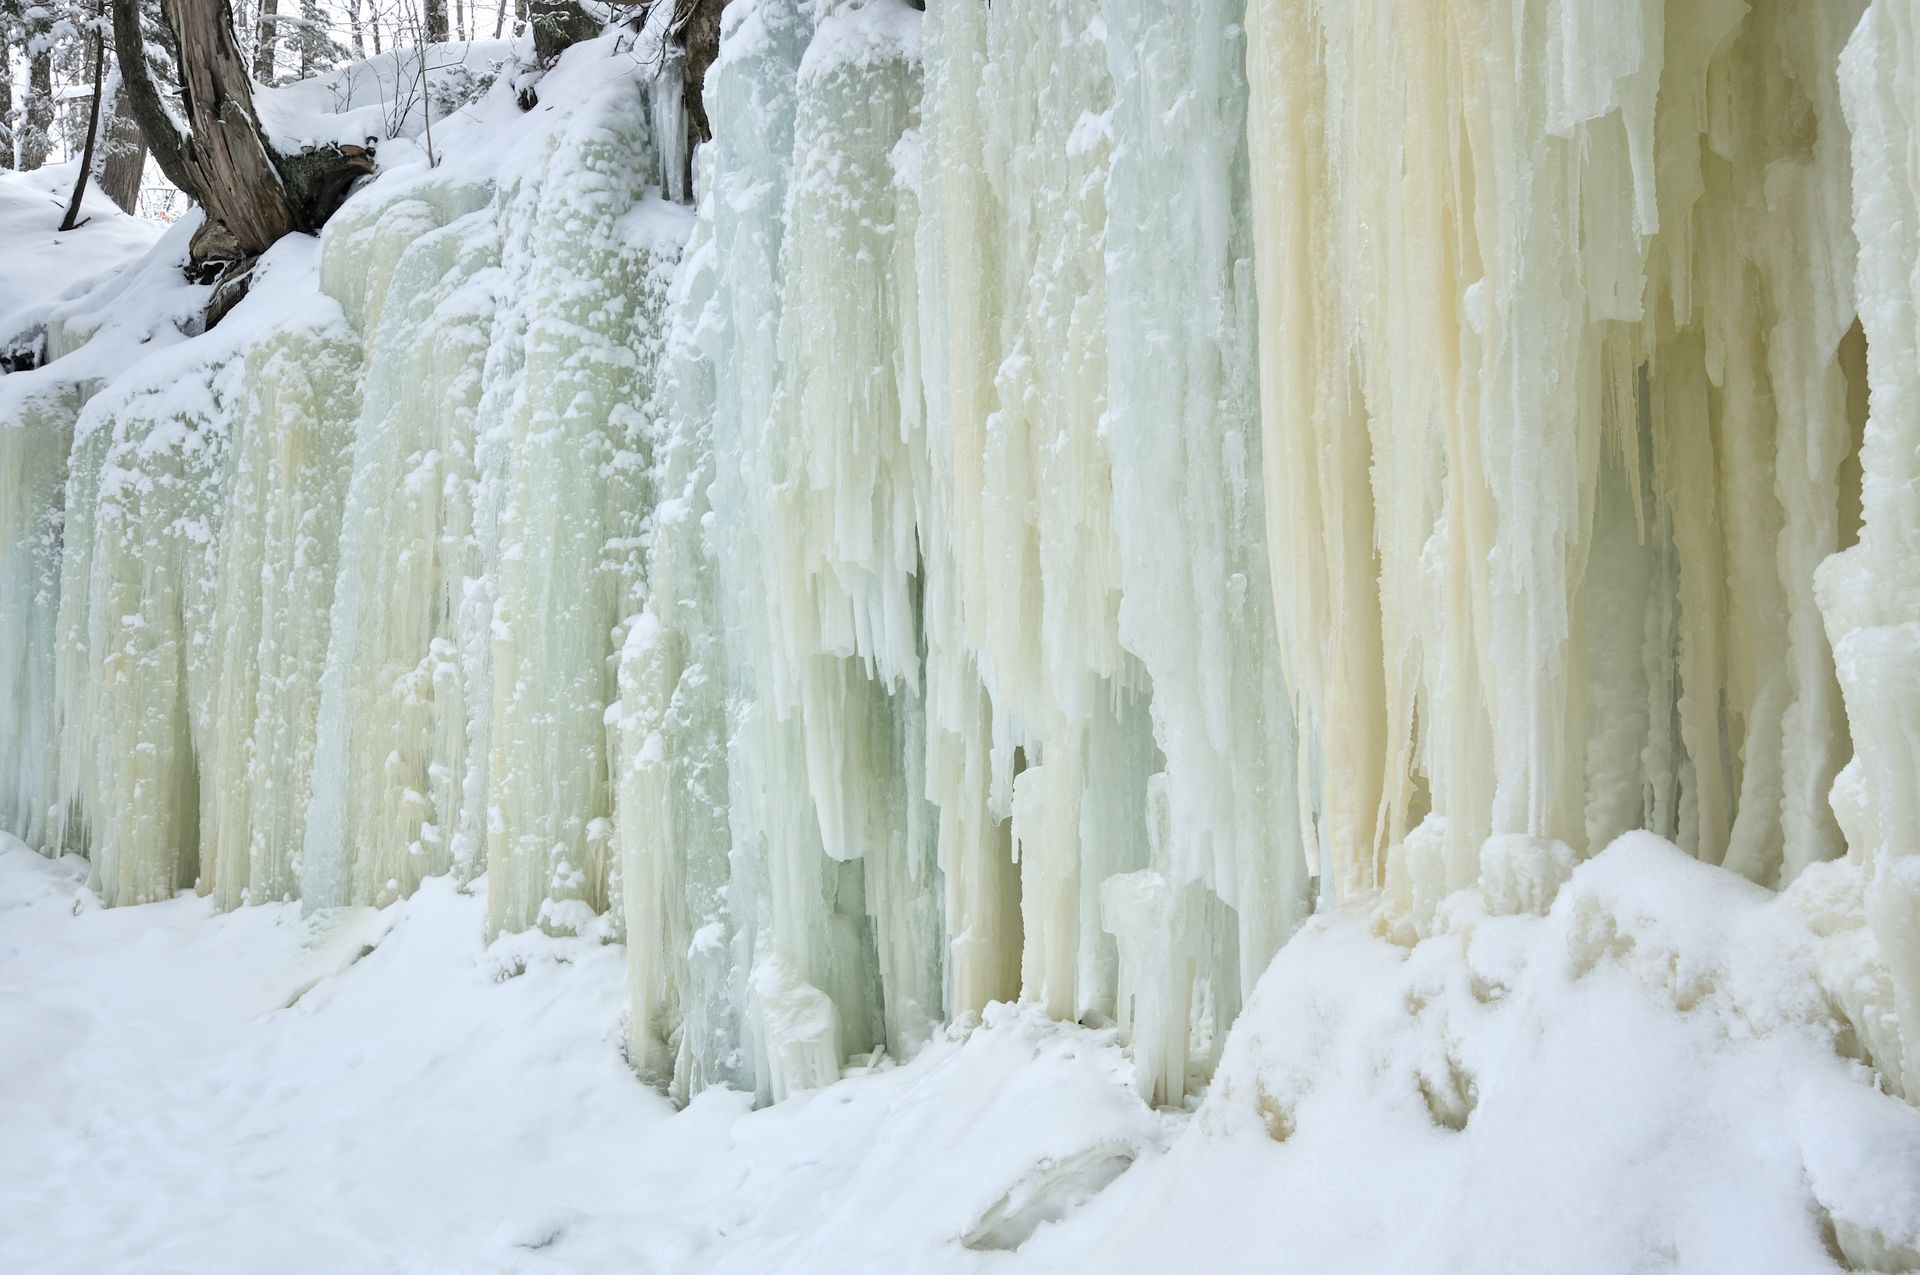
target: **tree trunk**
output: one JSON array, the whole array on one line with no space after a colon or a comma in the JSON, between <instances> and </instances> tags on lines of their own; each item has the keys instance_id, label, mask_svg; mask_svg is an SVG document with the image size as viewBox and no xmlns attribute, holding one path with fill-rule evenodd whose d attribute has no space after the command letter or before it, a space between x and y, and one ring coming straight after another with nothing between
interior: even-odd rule
<instances>
[{"instance_id":1,"label":"tree trunk","mask_svg":"<svg viewBox=\"0 0 1920 1275\"><path fill-rule=\"evenodd\" d=\"M0 172L14 169L14 138L11 123L13 117L11 47L0 39ZM12 6L4 0L0 0L0 29L5 29L5 20L11 15Z\"/></svg>"},{"instance_id":2,"label":"tree trunk","mask_svg":"<svg viewBox=\"0 0 1920 1275\"><path fill-rule=\"evenodd\" d=\"M536 58L543 65L549 63L571 44L592 38L600 33L600 24L587 16L573 0L531 0L528 11L533 32Z\"/></svg>"},{"instance_id":3,"label":"tree trunk","mask_svg":"<svg viewBox=\"0 0 1920 1275\"><path fill-rule=\"evenodd\" d=\"M253 79L262 85L273 85L275 77L278 0L261 0L254 48Z\"/></svg>"},{"instance_id":4,"label":"tree trunk","mask_svg":"<svg viewBox=\"0 0 1920 1275\"><path fill-rule=\"evenodd\" d=\"M124 85L117 76L112 78L111 91L107 96L112 106L107 110L104 152L97 167L96 179L101 188L116 205L129 214L137 214L147 155L147 147L139 126L130 109Z\"/></svg>"},{"instance_id":5,"label":"tree trunk","mask_svg":"<svg viewBox=\"0 0 1920 1275\"><path fill-rule=\"evenodd\" d=\"M98 136L105 76L104 39L97 31L94 37L94 58L93 81L88 123L82 158L63 221L58 229L62 232L73 230L80 224L79 216L88 179L92 169L96 142Z\"/></svg>"},{"instance_id":6,"label":"tree trunk","mask_svg":"<svg viewBox=\"0 0 1920 1275\"><path fill-rule=\"evenodd\" d=\"M448 17L447 0L426 0L425 6L426 16L425 32L427 40L433 42L445 42L448 38Z\"/></svg>"},{"instance_id":7,"label":"tree trunk","mask_svg":"<svg viewBox=\"0 0 1920 1275\"><path fill-rule=\"evenodd\" d=\"M317 68L317 52L323 38L326 25L317 0L301 0L301 14L303 21L299 31L299 78L306 79L313 76Z\"/></svg>"},{"instance_id":8,"label":"tree trunk","mask_svg":"<svg viewBox=\"0 0 1920 1275\"><path fill-rule=\"evenodd\" d=\"M684 49L683 88L685 106L696 143L712 141L712 131L703 96L704 78L718 54L721 14L728 0L678 0L680 7L675 19L676 37Z\"/></svg>"},{"instance_id":9,"label":"tree trunk","mask_svg":"<svg viewBox=\"0 0 1920 1275\"><path fill-rule=\"evenodd\" d=\"M54 112L52 77L52 54L50 48L30 57L28 96L25 103L25 129L20 140L21 166L22 171L33 171L44 165L51 149ZM40 30L39 34L43 39L48 33Z\"/></svg>"},{"instance_id":10,"label":"tree trunk","mask_svg":"<svg viewBox=\"0 0 1920 1275\"><path fill-rule=\"evenodd\" d=\"M356 59L364 59L366 55L360 0L347 0L347 9L352 50Z\"/></svg>"},{"instance_id":11,"label":"tree trunk","mask_svg":"<svg viewBox=\"0 0 1920 1275\"><path fill-rule=\"evenodd\" d=\"M355 176L372 171L372 157L358 147L329 148L280 157L269 147L253 106L253 89L225 5L214 0L161 0L161 11L176 40L188 132L180 132L158 93L145 58L137 0L113 0L114 37L129 103L156 160L172 182L203 205L209 220L230 236L233 251L250 260L287 233L317 230L338 206ZM219 258L201 258L203 268Z\"/></svg>"}]
</instances>

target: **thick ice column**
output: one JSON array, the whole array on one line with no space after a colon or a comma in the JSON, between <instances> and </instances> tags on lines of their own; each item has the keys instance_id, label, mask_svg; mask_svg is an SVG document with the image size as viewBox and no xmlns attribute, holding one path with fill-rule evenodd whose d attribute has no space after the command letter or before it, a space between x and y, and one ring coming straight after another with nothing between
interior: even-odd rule
<instances>
[{"instance_id":1,"label":"thick ice column","mask_svg":"<svg viewBox=\"0 0 1920 1275\"><path fill-rule=\"evenodd\" d=\"M798 70L793 162L785 215L774 390L766 419L744 422L758 482L754 576L766 586L748 635L759 703L753 708L770 764L761 819L767 842L773 940L791 975L824 992L834 1004L841 1054L889 1043L898 1051L921 1038L937 1008L938 933L916 928L912 883L929 885L931 838L919 832L932 816L910 775L919 666L912 455L904 428L893 241L898 211L891 155L917 110L919 16L897 0L829 7Z\"/></svg>"},{"instance_id":2,"label":"thick ice column","mask_svg":"<svg viewBox=\"0 0 1920 1275\"><path fill-rule=\"evenodd\" d=\"M608 715L615 729L616 838L621 871L629 970L628 1057L637 1070L683 1099L715 1082L754 1088L754 1071L741 1040L744 977L732 927L724 650L718 630L719 581L706 535L716 463L711 441L718 375L711 351L718 343L717 255L714 249L713 150L702 151L700 208L671 297L667 344L653 407L656 504L647 567L647 607L628 626L619 664L620 702Z\"/></svg>"},{"instance_id":3,"label":"thick ice column","mask_svg":"<svg viewBox=\"0 0 1920 1275\"><path fill-rule=\"evenodd\" d=\"M1025 992L1063 1016L1111 1013L1115 964L1111 942L1098 926L1098 884L1106 874L1144 864L1143 785L1154 764L1141 667L1120 643L1111 457L1102 433L1107 414L1106 199L1112 96L1104 27L1095 4L936 8L928 15L925 122L912 147L917 354L926 407L920 503L927 637L929 795L941 809L941 857L947 889L954 1005L973 1009L1008 981L1011 906L1019 901ZM1017 845L1026 892L1006 873L1007 834Z\"/></svg>"},{"instance_id":4,"label":"thick ice column","mask_svg":"<svg viewBox=\"0 0 1920 1275\"><path fill-rule=\"evenodd\" d=\"M1200 936L1209 963L1200 969L1224 1022L1308 909L1309 864L1298 800L1292 710L1284 682L1266 544L1267 487L1258 403L1252 212L1248 172L1242 5L1232 0L1183 6L1115 0L1106 6L1106 54L1115 86L1107 252L1109 402L1105 433L1111 455L1121 583L1120 634L1151 676L1153 727L1168 827L1162 855L1151 865L1179 890L1198 882L1214 901L1195 915L1196 926L1227 918L1231 932ZM1143 838L1150 824L1147 801L1132 820ZM1089 790L1091 803L1110 800L1104 783ZM1128 800L1146 796L1129 784Z\"/></svg>"},{"instance_id":5,"label":"thick ice column","mask_svg":"<svg viewBox=\"0 0 1920 1275\"><path fill-rule=\"evenodd\" d=\"M1822 563L1816 580L1856 751L1834 786L1833 799L1851 850L1866 872L1866 912L1892 977L1899 1027L1898 1082L1909 1097L1920 1094L1920 868L1920 804L1920 750L1913 731L1920 714L1920 344L1920 296L1916 292L1920 255L1911 228L1920 222L1920 191L1912 182L1914 156L1920 148L1920 32L1912 5L1877 0L1868 9L1841 58L1841 88L1852 136L1855 230L1859 244L1857 285L1871 396L1862 452L1862 524L1860 542Z\"/></svg>"},{"instance_id":6,"label":"thick ice column","mask_svg":"<svg viewBox=\"0 0 1920 1275\"><path fill-rule=\"evenodd\" d=\"M1310 774L1319 777L1312 804L1327 853L1322 885L1336 897L1377 885L1384 843L1389 721L1384 673L1366 418L1338 310L1341 253L1334 175L1338 157L1327 154L1313 121L1338 117L1342 108L1320 64L1323 42L1313 6L1304 0L1254 0L1248 11L1249 134L1260 324L1259 379L1272 584L1303 743L1300 789L1308 796ZM1344 46L1327 39L1329 57Z\"/></svg>"},{"instance_id":7,"label":"thick ice column","mask_svg":"<svg viewBox=\"0 0 1920 1275\"><path fill-rule=\"evenodd\" d=\"M66 479L75 421L86 396L85 387L61 384L0 402L0 701L10 706L11 719L0 735L0 827L34 848L55 852L65 848L55 840L59 750L55 726L54 642Z\"/></svg>"},{"instance_id":8,"label":"thick ice column","mask_svg":"<svg viewBox=\"0 0 1920 1275\"><path fill-rule=\"evenodd\" d=\"M993 402L994 355L984 343L998 327L997 207L985 178L985 120L980 96L991 13L986 6L935 4L926 15L921 130L903 142L903 231L911 230L913 287L903 290L903 313L912 313L908 350L923 390L917 430L924 452L919 495L925 643L925 788L939 811L938 842L947 939L945 992L949 1016L977 1013L989 1002L1019 995L1022 948L1019 877L1013 858L1009 826L1013 732L988 697L975 629L984 591L973 565L981 560L984 424Z\"/></svg>"},{"instance_id":9,"label":"thick ice column","mask_svg":"<svg viewBox=\"0 0 1920 1275\"><path fill-rule=\"evenodd\" d=\"M667 283L686 229L683 212L652 192L652 157L644 99L618 80L600 88L552 140L545 163L502 192L502 265L518 318L495 333L520 345L519 358L487 364L487 376L510 368L514 386L503 419L504 468L491 475L499 502L491 623L486 820L489 918L493 930L577 930L607 905L613 810L604 710L615 699L616 628L639 602L639 536L648 505L643 408L651 396Z\"/></svg>"},{"instance_id":10,"label":"thick ice column","mask_svg":"<svg viewBox=\"0 0 1920 1275\"><path fill-rule=\"evenodd\" d=\"M1852 167L1835 63L1863 5L1854 3L1816 6L1813 15L1774 5L1758 34L1772 37L1788 61L1785 76L1802 95L1814 134L1809 145L1803 131L1783 140L1793 147L1790 159L1765 165L1763 191L1771 215L1764 225L1769 310L1777 317L1766 338L1768 369L1779 425L1773 486L1785 518L1774 561L1787 598L1787 703L1782 721L1782 885L1811 862L1837 856L1843 845L1826 796L1848 749L1847 725L1812 583L1820 560L1850 540L1853 528L1843 525L1839 470L1854 447L1864 378L1853 270L1858 253L1845 193L1852 185Z\"/></svg>"},{"instance_id":11,"label":"thick ice column","mask_svg":"<svg viewBox=\"0 0 1920 1275\"><path fill-rule=\"evenodd\" d=\"M63 556L56 650L64 817L84 820L95 886L110 905L154 901L195 882L203 817L195 740L204 738L215 699L212 627L231 424L241 410L244 357L228 341L215 341L156 357L91 402L78 423L67 492L68 534Z\"/></svg>"},{"instance_id":12,"label":"thick ice column","mask_svg":"<svg viewBox=\"0 0 1920 1275\"><path fill-rule=\"evenodd\" d=\"M213 705L207 730L196 748L203 802L199 885L224 908L297 898L317 728L318 688L326 652L353 422L358 414L362 347L335 304L315 296L304 315L251 344L248 348L211 616Z\"/></svg>"},{"instance_id":13,"label":"thick ice column","mask_svg":"<svg viewBox=\"0 0 1920 1275\"><path fill-rule=\"evenodd\" d=\"M351 205L329 226L322 249L322 284L347 307L368 353L365 398L356 428L321 700L313 795L305 831L303 894L310 906L385 902L411 892L423 877L455 867L477 872L482 830L463 820L463 791L472 762L466 733L473 702L461 649L475 640L461 606L470 581L484 573L473 532L478 404L494 300L486 280L499 262L499 241L485 185L432 183L399 199Z\"/></svg>"}]
</instances>

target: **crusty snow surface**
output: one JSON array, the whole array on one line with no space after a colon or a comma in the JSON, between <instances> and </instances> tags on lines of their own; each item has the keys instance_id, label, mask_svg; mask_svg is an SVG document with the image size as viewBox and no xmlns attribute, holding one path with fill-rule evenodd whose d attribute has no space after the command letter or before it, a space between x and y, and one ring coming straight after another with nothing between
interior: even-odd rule
<instances>
[{"instance_id":1,"label":"crusty snow surface","mask_svg":"<svg viewBox=\"0 0 1920 1275\"><path fill-rule=\"evenodd\" d=\"M837 1084L755 1113L746 1095L708 1090L681 1113L633 1077L619 1052L623 951L589 938L480 940L485 899L438 878L396 906L301 915L292 903L219 913L198 896L109 911L86 887L82 860L47 861L9 840L0 857L0 1270L18 1272L1228 1270L1347 1272L1837 1271L1836 1233L1920 1243L1920 1113L1878 1093L1819 1026L1805 898L1775 897L1635 835L1578 870L1549 917L1487 917L1458 895L1440 934L1409 950L1375 938L1361 909L1315 919L1269 970L1196 1114L1152 1113L1134 1099L1112 1037L1002 1005L904 1065L855 1070Z\"/></svg>"}]
</instances>

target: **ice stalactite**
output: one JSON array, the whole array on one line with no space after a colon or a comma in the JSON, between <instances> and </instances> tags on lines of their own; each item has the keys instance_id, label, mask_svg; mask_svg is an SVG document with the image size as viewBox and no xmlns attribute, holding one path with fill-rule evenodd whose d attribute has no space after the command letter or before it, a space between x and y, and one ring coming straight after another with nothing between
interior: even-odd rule
<instances>
[{"instance_id":1,"label":"ice stalactite","mask_svg":"<svg viewBox=\"0 0 1920 1275\"><path fill-rule=\"evenodd\" d=\"M751 527L761 500L749 482L758 452L746 431L760 428L773 409L784 203L793 148L797 74L813 25L795 0L765 0L728 11L729 38L706 83L717 139L703 154L702 200L676 289L656 407L655 482L659 497L648 564L651 585L647 609L629 627L619 669L618 821L630 968L629 1055L635 1065L683 1095L718 1082L772 1093L754 1055L747 974L763 957L769 888L761 786L791 781L791 772L759 770L765 719L751 708L754 686L748 634L765 591L750 537L727 529Z\"/></svg>"},{"instance_id":2,"label":"ice stalactite","mask_svg":"<svg viewBox=\"0 0 1920 1275\"><path fill-rule=\"evenodd\" d=\"M1019 995L1022 939L1020 883L1007 824L1011 795L1011 742L983 683L982 657L969 615L979 612L978 561L985 446L981 433L993 402L991 357L979 349L995 318L994 208L983 186L988 109L980 97L989 9L940 4L924 19L922 128L902 144L903 229L911 236L915 285L903 298L916 323L907 333L922 388L919 426L926 456L920 501L926 722L925 769L928 794L939 810L937 850L942 877L948 1015L978 1014L988 1003Z\"/></svg>"},{"instance_id":3,"label":"ice stalactite","mask_svg":"<svg viewBox=\"0 0 1920 1275\"><path fill-rule=\"evenodd\" d=\"M200 862L201 796L195 753L215 704L214 604L218 590L219 535L233 426L244 399L244 353L224 344L212 357L190 347L166 365L121 382L89 404L77 423L66 496L66 528L56 640L56 710L60 742L60 818L85 830L55 829L56 845L83 837L93 861L93 882L110 904L152 902L195 882Z\"/></svg>"},{"instance_id":4,"label":"ice stalactite","mask_svg":"<svg viewBox=\"0 0 1920 1275\"><path fill-rule=\"evenodd\" d=\"M616 824L628 958L628 1055L637 1071L682 1096L714 1083L752 1086L740 1049L745 1000L729 930L731 889L725 676L712 560L705 534L715 467L711 434L718 387L710 350L716 332L712 153L704 154L703 197L669 305L672 316L655 397L654 484L658 495L647 562L648 606L628 626L618 669L620 701L608 714L615 731Z\"/></svg>"},{"instance_id":5,"label":"ice stalactite","mask_svg":"<svg viewBox=\"0 0 1920 1275\"><path fill-rule=\"evenodd\" d=\"M1147 2L1106 5L1107 55L1117 92L1110 132L1115 146L1107 196L1109 402L1105 429L1113 460L1113 498L1121 584L1120 639L1151 675L1154 737L1164 761L1135 824L1155 845L1150 868L1189 897L1174 927L1137 928L1120 942L1148 945L1133 955L1158 976L1179 966L1178 932L1187 931L1213 1035L1204 1045L1212 1058L1245 993L1309 909L1310 864L1296 774L1296 744L1280 652L1264 532L1265 489L1256 370L1252 221L1247 148L1243 5L1226 1L1173 8ZM1167 1027L1180 1037L1169 1067L1148 1081L1173 1102L1181 1097L1187 1015L1175 1010ZM1112 788L1103 781L1088 794L1092 803Z\"/></svg>"},{"instance_id":6,"label":"ice stalactite","mask_svg":"<svg viewBox=\"0 0 1920 1275\"><path fill-rule=\"evenodd\" d=\"M1250 19L1262 360L1275 573L1304 724L1320 753L1320 827L1345 890L1418 873L1428 893L1474 884L1486 838L1514 833L1594 852L1627 828L1651 826L1700 856L1773 884L1839 849L1820 797L1847 745L1830 664L1812 628L1811 567L1842 543L1839 471L1852 448L1851 241L1838 205L1849 168L1832 64L1859 7L1504 5L1450 10L1257 0ZM1409 841L1409 826L1431 815L1431 835ZM1438 847L1439 874L1411 860Z\"/></svg>"},{"instance_id":7,"label":"ice stalactite","mask_svg":"<svg viewBox=\"0 0 1920 1275\"><path fill-rule=\"evenodd\" d=\"M79 387L65 386L10 406L0 438L0 658L0 691L14 718L0 737L0 825L35 847L50 844L58 790L54 720L54 638L63 525L63 495L75 420L86 395Z\"/></svg>"}]
</instances>

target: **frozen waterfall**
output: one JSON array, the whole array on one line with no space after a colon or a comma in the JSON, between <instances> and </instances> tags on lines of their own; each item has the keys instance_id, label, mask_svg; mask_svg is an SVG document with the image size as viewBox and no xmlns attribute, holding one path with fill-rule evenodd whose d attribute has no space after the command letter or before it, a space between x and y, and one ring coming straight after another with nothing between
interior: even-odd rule
<instances>
[{"instance_id":1,"label":"frozen waterfall","mask_svg":"<svg viewBox=\"0 0 1920 1275\"><path fill-rule=\"evenodd\" d=\"M1492 912L1545 911L1575 863L1640 828L1775 890L1834 860L1819 884L1831 1011L1892 1088L1920 1098L1920 244L1920 9L1910 0L1481 0L1445 5L1279 0L733 0L705 89L716 136L685 163L680 61L637 55L627 31L569 50L521 118L504 77L483 107L513 114L511 131L444 128L445 163L400 165L351 197L320 238L275 247L249 300L210 333L191 330L181 229L113 287L175 295L165 321L136 333L97 296L54 313L45 367L0 378L0 663L13 711L0 743L0 825L41 849L83 851L109 904L143 903L192 885L227 907L299 897L311 908L393 902L433 875L485 881L490 926L625 941L632 1066L679 1097L724 1084L776 1101L1010 999L1121 1032L1144 1098L1177 1106L1210 1075L1253 984L1314 910L1366 902L1381 935L1415 944L1458 891L1478 887Z\"/></svg>"}]
</instances>

